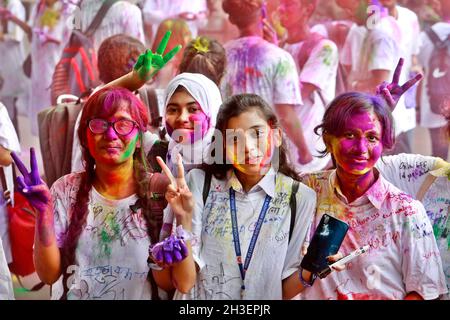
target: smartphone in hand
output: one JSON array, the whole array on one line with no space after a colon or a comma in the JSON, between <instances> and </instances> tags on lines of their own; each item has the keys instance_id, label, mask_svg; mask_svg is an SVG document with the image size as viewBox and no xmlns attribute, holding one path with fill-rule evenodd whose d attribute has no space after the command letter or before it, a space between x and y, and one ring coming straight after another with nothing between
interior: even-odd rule
<instances>
[{"instance_id":1,"label":"smartphone in hand","mask_svg":"<svg viewBox=\"0 0 450 320\"><path fill-rule=\"evenodd\" d=\"M314 273L318 273L328 267L328 262L326 257L337 253L345 237L349 227L347 223L327 214L324 214L321 219L319 224L315 231L308 248L307 253L304 257L301 263L301 267L304 269Z\"/></svg>"}]
</instances>

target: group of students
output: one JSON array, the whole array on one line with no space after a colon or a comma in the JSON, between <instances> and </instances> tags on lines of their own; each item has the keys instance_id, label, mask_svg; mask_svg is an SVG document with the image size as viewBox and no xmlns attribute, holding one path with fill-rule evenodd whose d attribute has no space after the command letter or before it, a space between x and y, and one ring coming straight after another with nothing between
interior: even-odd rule
<instances>
[{"instance_id":1,"label":"group of students","mask_svg":"<svg viewBox=\"0 0 450 320\"><path fill-rule=\"evenodd\" d=\"M142 102L129 90L115 86L107 86L94 93L84 105L78 131L86 171L66 175L53 184L50 190L40 178L33 154L30 173L13 153L14 159L23 176L20 180L21 191L36 209L35 265L39 277L46 283L54 285L52 292L54 298L83 299L151 299L151 286L146 274L150 271L159 287L168 292L176 288L175 298L206 299L289 299L298 295L302 299L394 299L413 298L434 299L448 292L441 257L431 223L422 204L386 180L381 172L392 170L391 177L401 177L404 167L395 167L395 159L384 164L385 169L377 169L383 150L391 148L395 142L391 112L384 97L354 92L342 94L331 102L318 130L326 143L325 153L330 153L337 169L304 175L300 178L289 164L279 122L272 108L259 96L252 94L235 95L223 102L214 98L214 84L203 75L190 73L177 76L167 90L165 124L169 131L181 130L177 143L195 145L193 132L196 125L201 124L203 138L212 126L226 137L226 130L244 130L245 161L237 161L239 139L223 139L219 147L228 161L204 163L184 174L183 156L175 152L175 158L169 158L172 170L159 158L158 163L169 179L166 194L168 204L165 221L182 227L190 236L185 238L188 254L181 262L148 267L149 227L144 207L134 212L129 208L146 193L141 188L152 173L146 170L142 136L147 129L148 115ZM318 281L308 270L299 270L303 252L316 225L325 212L348 222L350 229L341 247L341 253L347 253L364 245L370 245L369 252L344 269ZM405 166L413 165L425 157L412 155ZM211 177L207 198L203 199L206 175ZM296 199L296 211L291 213L290 196ZM429 159L425 163L429 170L437 165ZM218 110L216 121L211 123L212 110ZM291 215L295 215L295 223L290 233ZM297 191L293 191L294 182L300 180ZM211 87L198 85L208 81Z\"/></svg>"},{"instance_id":2,"label":"group of students","mask_svg":"<svg viewBox=\"0 0 450 320\"><path fill-rule=\"evenodd\" d=\"M251 33L255 25L240 25L250 35L226 46L228 65L245 74L222 82L225 66L225 51L212 40L202 36L192 40L184 51L180 65L180 73L169 81L163 95L163 123L169 140L167 149L157 157L153 151L161 142L148 132L149 115L147 108L133 92L146 83L155 71L163 70L177 49L163 56L165 46L138 56L133 71L116 74L88 98L83 107L76 132L83 169L60 178L50 188L41 180L33 150L30 172L13 152L13 158L22 175L18 180L19 189L36 210L36 228L34 255L36 271L43 282L52 285L52 299L148 299L173 297L179 299L427 299L447 298L449 276L448 229L449 165L441 159L409 154L381 157L384 152L394 147L396 138L391 110L403 95L419 78L414 78L400 86L401 63L394 74L392 82L375 93L349 92L339 95L328 104L314 130L324 143L319 155L332 160L334 169L299 175L294 165L304 155L300 149L293 154L290 146L304 147L305 143L296 135L295 106L299 101L282 100L293 92L301 100L292 58L284 55L271 65L264 60L276 57L277 49L265 50L260 48L262 41ZM370 245L370 251L323 279L299 267L312 235L323 214L329 214L347 222L350 228L338 254L329 258L332 262L364 245ZM150 235L155 232L151 208L146 205L149 182L159 168L167 178L163 187L167 204L159 237L162 242L172 234L183 240L186 250L182 260L174 263L169 260L147 262L154 245ZM237 63L243 41L251 63L268 68L263 70ZM6 297L13 298L9 278L1 273L2 287L6 288ZM219 86L226 82L229 95L223 102Z\"/></svg>"}]
</instances>

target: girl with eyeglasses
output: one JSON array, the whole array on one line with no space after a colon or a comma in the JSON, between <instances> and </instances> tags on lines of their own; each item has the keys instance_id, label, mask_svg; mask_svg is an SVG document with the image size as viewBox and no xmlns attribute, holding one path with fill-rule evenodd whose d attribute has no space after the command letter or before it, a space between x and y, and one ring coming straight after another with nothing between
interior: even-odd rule
<instances>
[{"instance_id":1,"label":"girl with eyeglasses","mask_svg":"<svg viewBox=\"0 0 450 320\"><path fill-rule=\"evenodd\" d=\"M14 159L23 175L19 180L20 188L36 209L37 217L34 258L37 273L43 282L52 285L52 298L76 299L151 299L157 290L149 281L147 260L151 234L154 230L149 206L146 201L137 202L146 198L150 183L154 176L150 171L142 146L142 136L146 129L148 118L147 109L133 93L123 88L104 88L93 94L87 101L83 109L78 134L81 143L83 159L86 165L85 171L65 175L54 183L50 190L39 177L33 150L30 174L14 153ZM159 192L164 195L169 181L161 178ZM166 204L162 196L162 207Z\"/></svg>"}]
</instances>

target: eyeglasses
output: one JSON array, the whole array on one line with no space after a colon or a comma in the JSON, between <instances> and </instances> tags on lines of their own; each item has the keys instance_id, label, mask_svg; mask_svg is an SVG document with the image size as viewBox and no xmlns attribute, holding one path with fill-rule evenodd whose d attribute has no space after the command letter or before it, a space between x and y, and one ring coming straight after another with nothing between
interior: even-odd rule
<instances>
[{"instance_id":1,"label":"eyeglasses","mask_svg":"<svg viewBox=\"0 0 450 320\"><path fill-rule=\"evenodd\" d=\"M117 134L122 136L130 134L137 125L135 121L127 119L122 119L111 122L109 122L103 119L92 119L88 121L88 126L92 133L97 134L102 134L106 132L111 125Z\"/></svg>"}]
</instances>

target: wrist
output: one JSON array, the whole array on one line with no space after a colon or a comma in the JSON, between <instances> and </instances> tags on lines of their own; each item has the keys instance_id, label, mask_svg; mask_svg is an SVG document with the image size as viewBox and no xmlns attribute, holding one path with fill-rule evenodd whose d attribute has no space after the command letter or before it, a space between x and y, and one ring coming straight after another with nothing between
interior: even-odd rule
<instances>
[{"instance_id":1,"label":"wrist","mask_svg":"<svg viewBox=\"0 0 450 320\"><path fill-rule=\"evenodd\" d=\"M299 280L303 287L311 287L314 283L317 276L316 274L312 273L311 272L300 267L299 270Z\"/></svg>"},{"instance_id":2,"label":"wrist","mask_svg":"<svg viewBox=\"0 0 450 320\"><path fill-rule=\"evenodd\" d=\"M190 218L184 217L180 217L176 216L176 223L177 227L181 226L184 230L189 231L191 231L192 227L192 219Z\"/></svg>"}]
</instances>

